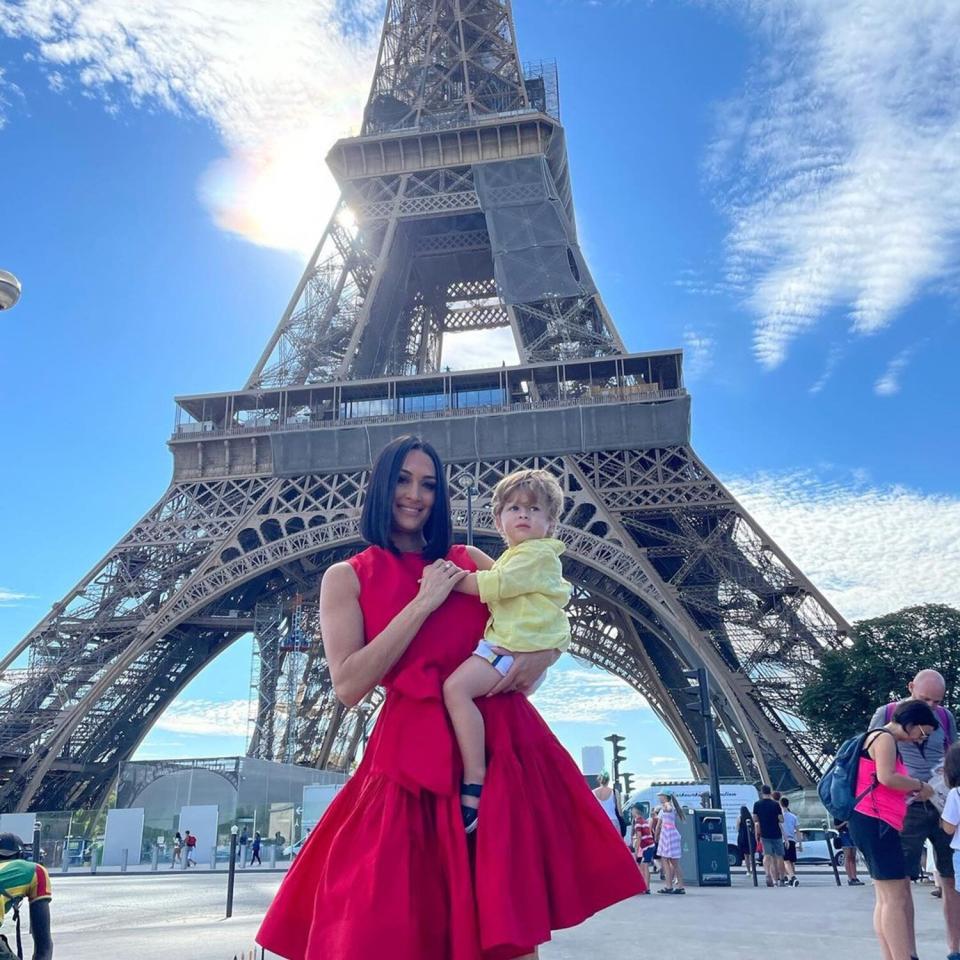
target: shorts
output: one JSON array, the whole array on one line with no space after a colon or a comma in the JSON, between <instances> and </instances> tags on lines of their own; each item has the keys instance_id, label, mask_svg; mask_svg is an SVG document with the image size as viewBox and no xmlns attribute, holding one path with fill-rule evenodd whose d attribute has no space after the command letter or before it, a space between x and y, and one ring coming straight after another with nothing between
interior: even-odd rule
<instances>
[{"instance_id":1,"label":"shorts","mask_svg":"<svg viewBox=\"0 0 960 960\"><path fill-rule=\"evenodd\" d=\"M855 849L855 845L850 835L849 829L848 827L844 827L839 830L838 843L841 849Z\"/></svg>"},{"instance_id":2,"label":"shorts","mask_svg":"<svg viewBox=\"0 0 960 960\"><path fill-rule=\"evenodd\" d=\"M493 646L485 640L481 639L472 653L488 662L502 676L506 676L514 662L514 657L508 654L499 654L494 651ZM531 695L539 688L546 676L546 671L525 691L527 696Z\"/></svg>"},{"instance_id":3,"label":"shorts","mask_svg":"<svg viewBox=\"0 0 960 960\"><path fill-rule=\"evenodd\" d=\"M637 858L647 864L652 864L654 859L655 850L655 846L651 846L642 851L641 858Z\"/></svg>"},{"instance_id":4,"label":"shorts","mask_svg":"<svg viewBox=\"0 0 960 960\"><path fill-rule=\"evenodd\" d=\"M955 880L954 884L956 889L960 894L960 886L957 885L960 883L960 850L953 850L953 856L954 874Z\"/></svg>"},{"instance_id":5,"label":"shorts","mask_svg":"<svg viewBox=\"0 0 960 960\"><path fill-rule=\"evenodd\" d=\"M900 835L908 875L912 879L919 879L921 856L925 841L929 839L933 847L937 872L944 878L950 879L954 877L954 863L950 837L940 828L940 812L932 803L915 801L907 806L907 813Z\"/></svg>"},{"instance_id":6,"label":"shorts","mask_svg":"<svg viewBox=\"0 0 960 960\"><path fill-rule=\"evenodd\" d=\"M908 876L901 835L894 827L882 820L854 811L849 819L849 827L852 839L866 862L869 874L875 880L902 880Z\"/></svg>"},{"instance_id":7,"label":"shorts","mask_svg":"<svg viewBox=\"0 0 960 960\"><path fill-rule=\"evenodd\" d=\"M789 862L796 863L797 859L797 852L796 841L792 840L786 840L784 843L784 852L783 857L785 861Z\"/></svg>"},{"instance_id":8,"label":"shorts","mask_svg":"<svg viewBox=\"0 0 960 960\"><path fill-rule=\"evenodd\" d=\"M502 654L497 654L489 643L481 639L472 654L480 657L485 660L499 672L502 676L506 676L514 662L513 656Z\"/></svg>"},{"instance_id":9,"label":"shorts","mask_svg":"<svg viewBox=\"0 0 960 960\"><path fill-rule=\"evenodd\" d=\"M783 838L761 838L762 842L764 855L774 856L783 858L785 853Z\"/></svg>"}]
</instances>

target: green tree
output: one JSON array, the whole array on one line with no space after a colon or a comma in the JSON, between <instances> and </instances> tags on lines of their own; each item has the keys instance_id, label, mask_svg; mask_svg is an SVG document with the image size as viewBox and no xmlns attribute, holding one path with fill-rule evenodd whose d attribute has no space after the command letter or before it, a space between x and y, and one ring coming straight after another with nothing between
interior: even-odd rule
<instances>
[{"instance_id":1,"label":"green tree","mask_svg":"<svg viewBox=\"0 0 960 960\"><path fill-rule=\"evenodd\" d=\"M824 654L815 676L800 695L799 712L822 743L834 749L847 738L865 729L877 706L908 696L907 684L920 669L937 669L947 681L945 705L956 714L960 705L960 611L945 605L929 604L907 608L881 617L854 623L850 645Z\"/></svg>"}]
</instances>

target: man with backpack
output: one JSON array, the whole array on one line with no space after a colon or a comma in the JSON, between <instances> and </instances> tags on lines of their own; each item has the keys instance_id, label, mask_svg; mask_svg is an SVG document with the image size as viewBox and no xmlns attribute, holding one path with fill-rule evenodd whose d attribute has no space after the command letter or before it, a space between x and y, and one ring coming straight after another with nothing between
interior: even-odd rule
<instances>
[{"instance_id":1,"label":"man with backpack","mask_svg":"<svg viewBox=\"0 0 960 960\"><path fill-rule=\"evenodd\" d=\"M0 834L0 924L10 912L14 924L4 926L0 939L0 958L13 958L22 954L19 909L24 898L29 903L30 929L34 945L33 960L51 960L54 952L50 930L50 917L49 904L51 893L49 876L44 866L25 860L22 840L13 833ZM9 945L8 936L14 936L16 941L16 951Z\"/></svg>"},{"instance_id":2,"label":"man with backpack","mask_svg":"<svg viewBox=\"0 0 960 960\"><path fill-rule=\"evenodd\" d=\"M184 842L186 849L186 866L188 869L191 865L196 866L195 854L197 842L196 836L191 834L190 830L186 830Z\"/></svg>"},{"instance_id":3,"label":"man with backpack","mask_svg":"<svg viewBox=\"0 0 960 960\"><path fill-rule=\"evenodd\" d=\"M950 838L940 827L940 810L932 800L915 800L909 804L900 837L908 874L914 880L920 878L920 861L925 842L929 839L933 847L937 870L942 878L943 902L949 960L960 960L960 896L955 889L953 863ZM945 681L941 674L931 668L920 671L908 685L909 696L930 706L939 721L939 728L923 743L900 743L900 755L909 775L927 784L933 779L935 769L943 764L946 751L957 739L956 721L951 712L942 705L945 694ZM888 723L898 704L894 702L878 708L871 721L870 728L877 729ZM914 957L917 953L914 926L912 897L909 904L909 925Z\"/></svg>"}]
</instances>

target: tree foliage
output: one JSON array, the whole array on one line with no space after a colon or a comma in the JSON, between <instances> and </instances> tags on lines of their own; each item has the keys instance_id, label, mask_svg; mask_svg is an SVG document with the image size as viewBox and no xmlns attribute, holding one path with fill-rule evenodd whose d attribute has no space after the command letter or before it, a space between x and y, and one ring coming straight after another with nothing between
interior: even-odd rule
<instances>
[{"instance_id":1,"label":"tree foliage","mask_svg":"<svg viewBox=\"0 0 960 960\"><path fill-rule=\"evenodd\" d=\"M815 735L831 748L835 748L847 738L865 729L875 709L882 704L908 696L907 685L920 669L937 669L947 681L945 705L956 714L960 705L960 611L945 605L928 604L904 609L894 613L854 624L850 644L841 649L827 652L823 655L816 674L801 694L798 710Z\"/></svg>"}]
</instances>

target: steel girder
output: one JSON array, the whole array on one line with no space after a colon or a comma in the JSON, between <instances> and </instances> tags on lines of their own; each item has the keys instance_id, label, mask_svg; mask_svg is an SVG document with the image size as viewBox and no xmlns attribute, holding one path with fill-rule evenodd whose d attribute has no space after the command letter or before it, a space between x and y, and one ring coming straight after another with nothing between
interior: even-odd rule
<instances>
[{"instance_id":1,"label":"steel girder","mask_svg":"<svg viewBox=\"0 0 960 960\"><path fill-rule=\"evenodd\" d=\"M575 653L619 675L643 694L698 769L698 727L679 697L684 667L703 664L710 670L728 749L727 769L807 785L816 776L820 754L803 729L795 728L790 695L823 648L837 644L842 623L830 615L828 605L790 565L760 549L756 526L687 447L661 450L454 464L448 476L455 491L461 474L470 474L478 488L477 530L495 536L486 501L499 477L520 466L541 465L561 476L569 499L559 534L567 544L566 569L578 590L573 612ZM237 479L178 484L16 650L30 651L30 670L0 701L0 737L11 773L0 791L0 803L26 809L100 800L118 761L127 759L166 705L200 668L244 631L230 625L232 616L252 616L256 604L314 587L326 566L357 548L356 518L366 474L358 471L324 476ZM363 710L342 711L335 703L319 646L308 660L301 702L301 760L347 766L381 693ZM673 536L669 558L621 537L605 516L662 529L697 530ZM457 504L455 523L465 527L464 506ZM687 563L698 550L706 560ZM727 620L715 619L721 605Z\"/></svg>"}]
</instances>

